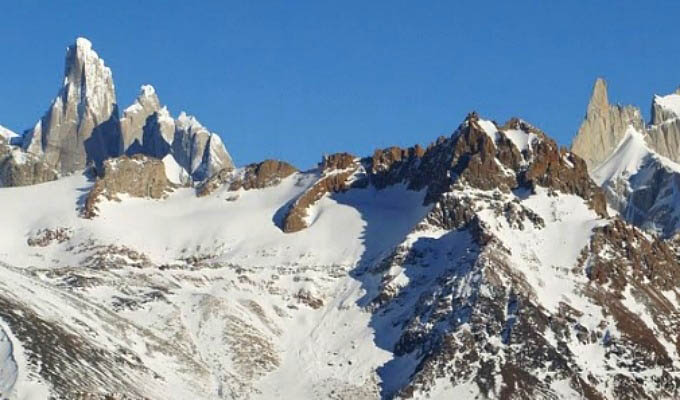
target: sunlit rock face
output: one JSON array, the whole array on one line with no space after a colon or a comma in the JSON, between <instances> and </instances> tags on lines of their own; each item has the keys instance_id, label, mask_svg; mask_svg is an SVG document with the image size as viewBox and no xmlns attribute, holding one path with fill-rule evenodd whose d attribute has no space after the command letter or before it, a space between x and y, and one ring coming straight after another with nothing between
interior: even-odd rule
<instances>
[{"instance_id":1,"label":"sunlit rock face","mask_svg":"<svg viewBox=\"0 0 680 400\"><path fill-rule=\"evenodd\" d=\"M98 165L107 158L119 155L123 151L114 85L111 71L93 49L91 43L83 38L78 38L75 44L67 48L65 74L63 85L47 112L28 134L23 147L30 152L43 155L46 163L64 173L69 173L84 168L90 161Z\"/></svg>"},{"instance_id":2,"label":"sunlit rock face","mask_svg":"<svg viewBox=\"0 0 680 400\"><path fill-rule=\"evenodd\" d=\"M644 123L639 109L629 106L612 105L609 103L606 83L602 78L598 78L595 83L585 118L573 142L572 151L585 160L589 168L592 169L606 159L616 147L623 137L628 126L632 125L638 129L642 129Z\"/></svg>"}]
</instances>

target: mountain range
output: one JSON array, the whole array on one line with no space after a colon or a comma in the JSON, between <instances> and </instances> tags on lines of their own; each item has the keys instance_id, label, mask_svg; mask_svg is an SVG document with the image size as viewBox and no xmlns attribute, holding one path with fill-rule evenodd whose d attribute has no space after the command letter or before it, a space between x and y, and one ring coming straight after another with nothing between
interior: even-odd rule
<instances>
[{"instance_id":1,"label":"mountain range","mask_svg":"<svg viewBox=\"0 0 680 400\"><path fill-rule=\"evenodd\" d=\"M236 167L221 139L184 112L173 118L151 85L143 85L135 102L119 113L112 73L86 39L80 38L67 50L63 85L44 116L22 135L0 128L0 399L441 399L674 399L680 397L680 241L676 195L680 181L680 91L653 99L651 121L645 122L636 107L609 104L605 80L596 80L584 120L570 148L560 147L548 134L518 117L501 124L471 111L453 132L424 146L381 148L366 156L343 153L324 155L314 169L303 171L280 159Z\"/></svg>"}]
</instances>

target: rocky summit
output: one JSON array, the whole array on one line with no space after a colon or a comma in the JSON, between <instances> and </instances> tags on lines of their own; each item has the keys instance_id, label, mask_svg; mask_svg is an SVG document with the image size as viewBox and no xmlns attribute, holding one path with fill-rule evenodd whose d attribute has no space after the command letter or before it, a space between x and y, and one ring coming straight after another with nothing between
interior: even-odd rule
<instances>
[{"instance_id":1,"label":"rocky summit","mask_svg":"<svg viewBox=\"0 0 680 400\"><path fill-rule=\"evenodd\" d=\"M45 182L92 167L101 171L106 160L125 155L130 156L140 154L163 160L181 169L174 179L186 183L203 180L222 169L232 169L234 165L228 152L219 136L201 125L195 118L182 112L177 119L173 118L166 107L162 106L155 89L150 85L142 85L139 96L119 115L112 71L94 49L91 42L84 38L79 38L67 49L63 85L43 117L22 135L18 135L0 126L0 140L13 148L10 154L16 155L12 160L4 161L0 157L0 174L5 177L0 181L0 186L17 186ZM29 162L16 163L18 157Z\"/></svg>"},{"instance_id":2,"label":"rocky summit","mask_svg":"<svg viewBox=\"0 0 680 400\"><path fill-rule=\"evenodd\" d=\"M680 172L674 126L680 117L680 93L654 97L652 120L645 124L638 109L610 104L604 80L597 80L585 119L570 150L560 146L545 131L518 117L500 124L471 111L452 132L423 145L381 148L365 155L342 152L324 155L313 169L303 171L282 160L267 160L236 168L220 137L183 112L174 118L152 85L143 85L137 98L119 115L110 71L84 38L68 49L65 83L46 115L24 136L0 129L0 398L17 399L611 399L680 399L680 247L677 198Z\"/></svg>"},{"instance_id":3,"label":"rocky summit","mask_svg":"<svg viewBox=\"0 0 680 400\"><path fill-rule=\"evenodd\" d=\"M635 225L668 237L675 235L680 228L680 216L677 208L680 179L680 102L680 89L671 94L653 97L651 120L647 125L642 121L639 110L631 106L622 107L608 105L605 80L597 79L585 119L572 145L572 151L589 162L589 170L595 182L604 189L610 205L624 218Z\"/></svg>"}]
</instances>

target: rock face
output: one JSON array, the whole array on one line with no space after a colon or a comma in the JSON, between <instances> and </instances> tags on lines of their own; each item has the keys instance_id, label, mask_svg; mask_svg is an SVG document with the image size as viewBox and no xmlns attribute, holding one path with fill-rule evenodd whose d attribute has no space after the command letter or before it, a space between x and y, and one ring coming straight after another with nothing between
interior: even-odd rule
<instances>
[{"instance_id":1,"label":"rock face","mask_svg":"<svg viewBox=\"0 0 680 400\"><path fill-rule=\"evenodd\" d=\"M58 172L39 157L31 153L27 153L16 147L4 145L0 142L0 187L26 186L54 180L58 178Z\"/></svg>"},{"instance_id":2,"label":"rock face","mask_svg":"<svg viewBox=\"0 0 680 400\"><path fill-rule=\"evenodd\" d=\"M85 203L85 216L100 215L90 220L72 218L84 181L79 177L54 184L0 191L0 220L0 319L0 346L9 338L24 357L1 357L0 368L18 372L32 385L44 384L45 398L252 399L540 399L637 400L680 398L680 239L663 240L605 213L603 194L588 175L585 161L559 146L542 131L516 118L501 126L472 112L451 136L438 139L428 147L386 148L361 159L345 152L324 157L316 170L295 173L291 165L271 160L236 170L221 170L198 190L243 189L243 194L196 199L188 189L164 201L129 201L128 196L163 198L173 186L168 183L162 161L143 155L107 160ZM277 229L285 210L290 223L287 235ZM637 165L617 164L625 170L638 171ZM105 198L122 200L120 204L102 204ZM5 344L0 354L15 354Z\"/></svg>"},{"instance_id":3,"label":"rock face","mask_svg":"<svg viewBox=\"0 0 680 400\"><path fill-rule=\"evenodd\" d=\"M655 95L652 106L652 125L659 125L670 120L680 117L680 87L674 93L664 96Z\"/></svg>"},{"instance_id":4,"label":"rock face","mask_svg":"<svg viewBox=\"0 0 680 400\"><path fill-rule=\"evenodd\" d=\"M150 85L143 85L140 90L140 93L134 103L125 109L120 120L123 143L123 148L126 153L135 152L140 152L143 141L143 136L144 128L147 123L147 119L155 113L161 110L160 102L154 88ZM131 147L137 150L130 150Z\"/></svg>"},{"instance_id":5,"label":"rock face","mask_svg":"<svg viewBox=\"0 0 680 400\"><path fill-rule=\"evenodd\" d=\"M281 180L299 171L293 166L285 162L276 160L266 160L260 163L250 164L240 170L224 169L215 174L204 182L199 187L196 194L200 197L210 195L222 186L228 185L228 190L233 191L241 189L246 190L261 189L279 184Z\"/></svg>"},{"instance_id":6,"label":"rock face","mask_svg":"<svg viewBox=\"0 0 680 400\"><path fill-rule=\"evenodd\" d=\"M680 214L675 206L680 200L680 166L651 150L645 140L645 136L631 127L614 154L592 172L593 178L605 191L609 204L618 211L623 218L637 226L665 237L671 236L680 229Z\"/></svg>"},{"instance_id":7,"label":"rock face","mask_svg":"<svg viewBox=\"0 0 680 400\"><path fill-rule=\"evenodd\" d=\"M28 151L42 156L47 164L63 173L70 173L84 168L90 162L100 165L106 158L119 156L122 151L122 141L113 80L111 71L93 49L91 43L83 38L78 38L75 44L67 49L64 83L56 98L45 115L28 134L24 142L24 148Z\"/></svg>"},{"instance_id":8,"label":"rock face","mask_svg":"<svg viewBox=\"0 0 680 400\"><path fill-rule=\"evenodd\" d=\"M607 86L603 78L598 78L595 83L590 101L588 105L586 116L572 144L572 151L585 160L588 167L592 169L606 159L616 147L622 138L628 126L631 125L640 131L644 125L639 109L631 106L610 105L608 99Z\"/></svg>"},{"instance_id":9,"label":"rock face","mask_svg":"<svg viewBox=\"0 0 680 400\"><path fill-rule=\"evenodd\" d=\"M464 186L486 191L497 189L506 192L518 189L534 190L539 186L566 193L575 194L585 199L599 215L606 216L606 199L604 194L589 177L585 162L576 155L558 147L556 143L539 130L518 119L512 119L500 129L495 123L481 119L476 113L471 113L450 138L441 138L426 149L416 146L409 149L390 148L376 151L372 157L358 160L353 156L345 153L325 157L319 167L319 179L291 205L285 218L282 229L289 234L307 228L308 209L325 195L345 191L353 188L360 189L372 184L376 189L404 182L411 190L426 190L425 206L440 201L443 193L450 192L452 188Z\"/></svg>"},{"instance_id":10,"label":"rock face","mask_svg":"<svg viewBox=\"0 0 680 400\"><path fill-rule=\"evenodd\" d=\"M625 117L627 108L610 107L609 118L600 117L607 114L597 110L604 110L607 103L605 86L603 80L598 80L587 116L574 142L572 150L587 159L595 148L598 155L589 166L593 178L605 191L609 204L615 209L628 221L644 229L652 231L666 237L671 236L680 229L678 222L680 217L675 210L680 180L680 165L676 164L680 159L680 96L678 92L664 96L654 96L652 107L652 124L644 126L636 119L625 125L625 118L616 117L618 112ZM597 143L606 143L606 146L597 147ZM599 114L599 118L590 117Z\"/></svg>"},{"instance_id":11,"label":"rock face","mask_svg":"<svg viewBox=\"0 0 680 400\"><path fill-rule=\"evenodd\" d=\"M0 125L0 144L4 143L12 145L21 146L23 138L19 135L12 131Z\"/></svg>"},{"instance_id":12,"label":"rock face","mask_svg":"<svg viewBox=\"0 0 680 400\"><path fill-rule=\"evenodd\" d=\"M224 169L234 169L234 164L221 139L218 135L209 131L194 117L182 112L179 117L175 120L175 131L171 149L172 153L179 164L188 171L193 178L198 181L203 180Z\"/></svg>"},{"instance_id":13,"label":"rock face","mask_svg":"<svg viewBox=\"0 0 680 400\"><path fill-rule=\"evenodd\" d=\"M125 156L105 161L103 165L103 169L87 197L82 213L84 217L91 218L97 215L97 204L103 197L109 200L119 200L118 194L126 194L133 197L161 199L171 192L174 186L167 178L163 161L142 155L136 155L131 157Z\"/></svg>"},{"instance_id":14,"label":"rock face","mask_svg":"<svg viewBox=\"0 0 680 400\"><path fill-rule=\"evenodd\" d=\"M126 109L121 120L126 155L142 154L161 159L171 155L175 160L188 174L195 181L202 181L222 170L230 170L234 168L231 158L219 136L209 131L194 117L182 112L177 119L173 119L166 107L162 107L154 88L149 85L144 85L135 103Z\"/></svg>"},{"instance_id":15,"label":"rock face","mask_svg":"<svg viewBox=\"0 0 680 400\"><path fill-rule=\"evenodd\" d=\"M655 152L676 162L680 162L680 88L675 93L664 96L654 96L652 107L652 124L647 129L647 135L646 140L649 145Z\"/></svg>"},{"instance_id":16,"label":"rock face","mask_svg":"<svg viewBox=\"0 0 680 400\"><path fill-rule=\"evenodd\" d=\"M20 145L26 153L33 154L24 158L42 159L48 169L56 169L62 175L85 169L91 163L101 170L103 161L125 154L129 156L141 154L160 159L174 158L169 164L176 164L187 173L179 172L175 175L187 181L203 181L221 170L234 168L231 158L218 135L209 131L194 118L182 113L176 121L161 103L152 85L143 85L137 98L132 105L125 109L120 120L111 70L92 48L92 44L87 39L79 38L67 49L65 75L62 87L46 114L22 137L0 127L0 137L14 145ZM40 175L30 179L26 176L28 169L21 169L22 177L5 179L5 185L15 182L39 182L46 178ZM4 170L6 174L15 173L15 167ZM35 173L42 173L43 169L37 168Z\"/></svg>"},{"instance_id":17,"label":"rock face","mask_svg":"<svg viewBox=\"0 0 680 400\"><path fill-rule=\"evenodd\" d=\"M335 193L347 190L351 184L348 179L359 169L360 165L354 156L348 153L338 153L329 156L325 156L319 166L320 175L317 181L308 189L302 194L298 198L290 207L284 219L282 229L285 233L290 233L299 231L307 227L308 209L312 206L325 195L329 193Z\"/></svg>"}]
</instances>

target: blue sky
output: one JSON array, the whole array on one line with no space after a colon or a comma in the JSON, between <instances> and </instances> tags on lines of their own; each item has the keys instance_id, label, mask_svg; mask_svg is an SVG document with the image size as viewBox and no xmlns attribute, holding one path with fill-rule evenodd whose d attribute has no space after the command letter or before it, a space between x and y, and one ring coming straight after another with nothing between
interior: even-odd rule
<instances>
[{"instance_id":1,"label":"blue sky","mask_svg":"<svg viewBox=\"0 0 680 400\"><path fill-rule=\"evenodd\" d=\"M680 2L586 1L561 2L545 1L433 1L429 2L385 1L182 1L52 2L28 1L0 2L0 124L19 131L29 127L44 113L61 84L65 49L78 36L86 36L113 71L121 110L132 102L141 84L151 83L174 115L185 109L222 136L238 165L270 158L286 159L303 168L312 167L323 153L347 151L366 156L375 148L397 145L427 144L440 135L449 135L471 109L501 123L512 116L520 116L548 132L562 144L569 144L582 119L594 79L602 75L608 80L611 101L640 105L648 118L652 94L672 92L680 83Z\"/></svg>"}]
</instances>

